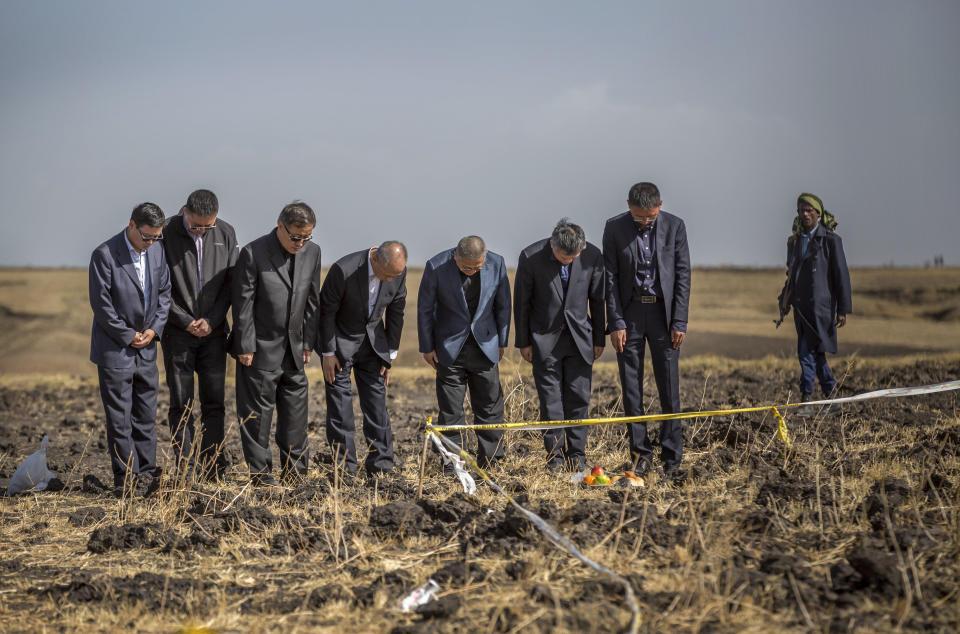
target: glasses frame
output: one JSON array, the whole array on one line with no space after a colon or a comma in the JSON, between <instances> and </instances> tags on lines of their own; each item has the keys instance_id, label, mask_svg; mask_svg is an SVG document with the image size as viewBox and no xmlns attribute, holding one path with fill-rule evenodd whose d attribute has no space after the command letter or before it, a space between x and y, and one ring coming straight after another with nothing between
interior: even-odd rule
<instances>
[{"instance_id":1,"label":"glasses frame","mask_svg":"<svg viewBox=\"0 0 960 634\"><path fill-rule=\"evenodd\" d=\"M136 229L141 239L145 242L155 242L162 241L164 238L162 231L158 236L148 236L142 233L139 226Z\"/></svg>"},{"instance_id":2,"label":"glasses frame","mask_svg":"<svg viewBox=\"0 0 960 634\"><path fill-rule=\"evenodd\" d=\"M212 225L202 225L196 226L188 221L186 223L188 231L192 232L201 231L199 230L207 231L215 229L217 226L216 220Z\"/></svg>"},{"instance_id":3,"label":"glasses frame","mask_svg":"<svg viewBox=\"0 0 960 634\"><path fill-rule=\"evenodd\" d=\"M312 240L312 233L307 236L296 236L291 233L289 229L285 223L281 222L280 224L282 225L289 238L292 242L302 243L306 243Z\"/></svg>"}]
</instances>

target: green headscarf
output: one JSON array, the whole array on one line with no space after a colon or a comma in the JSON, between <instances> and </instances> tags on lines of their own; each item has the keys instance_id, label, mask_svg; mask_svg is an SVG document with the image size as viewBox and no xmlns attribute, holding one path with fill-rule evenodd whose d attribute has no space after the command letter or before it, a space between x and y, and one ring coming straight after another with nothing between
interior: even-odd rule
<instances>
[{"instance_id":1,"label":"green headscarf","mask_svg":"<svg viewBox=\"0 0 960 634\"><path fill-rule=\"evenodd\" d=\"M801 193L797 200L798 207L802 203L808 204L818 211L818 213L822 216L824 211L824 207L821 199L817 196L811 193Z\"/></svg>"},{"instance_id":2,"label":"green headscarf","mask_svg":"<svg viewBox=\"0 0 960 634\"><path fill-rule=\"evenodd\" d=\"M824 225L828 230L834 231L838 225L836 218L832 213L824 208L822 201L819 197L812 193L804 192L799 195L797 202L798 207L802 203L808 204L818 211L820 215L820 223ZM798 216L794 216L792 231L794 235L800 235L802 232L802 225Z\"/></svg>"}]
</instances>

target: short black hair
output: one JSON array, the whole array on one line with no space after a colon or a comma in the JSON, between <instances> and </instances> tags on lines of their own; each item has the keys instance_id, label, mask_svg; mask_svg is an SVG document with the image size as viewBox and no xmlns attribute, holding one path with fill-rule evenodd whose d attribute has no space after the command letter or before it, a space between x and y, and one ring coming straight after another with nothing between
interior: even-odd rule
<instances>
[{"instance_id":1,"label":"short black hair","mask_svg":"<svg viewBox=\"0 0 960 634\"><path fill-rule=\"evenodd\" d=\"M131 219L137 227L143 227L160 228L164 226L165 219L164 214L158 205L150 202L144 202L134 208L131 214Z\"/></svg>"},{"instance_id":2,"label":"short black hair","mask_svg":"<svg viewBox=\"0 0 960 634\"><path fill-rule=\"evenodd\" d=\"M294 226L298 227L309 226L315 226L316 222L316 218L314 213L310 206L300 200L295 200L283 208L278 219L285 226Z\"/></svg>"},{"instance_id":3,"label":"short black hair","mask_svg":"<svg viewBox=\"0 0 960 634\"><path fill-rule=\"evenodd\" d=\"M661 204L660 192L656 185L650 182L642 182L634 185L630 188L628 195L628 202L629 204L642 209L653 209Z\"/></svg>"},{"instance_id":4,"label":"short black hair","mask_svg":"<svg viewBox=\"0 0 960 634\"><path fill-rule=\"evenodd\" d=\"M554 228L550 241L553 247L564 254L572 256L578 255L586 246L585 234L582 228L574 223L570 222L568 218L562 218Z\"/></svg>"},{"instance_id":5,"label":"short black hair","mask_svg":"<svg viewBox=\"0 0 960 634\"><path fill-rule=\"evenodd\" d=\"M198 189L191 193L188 198L185 206L191 214L205 218L215 216L218 212L218 200L216 196L212 191L205 189Z\"/></svg>"}]
</instances>

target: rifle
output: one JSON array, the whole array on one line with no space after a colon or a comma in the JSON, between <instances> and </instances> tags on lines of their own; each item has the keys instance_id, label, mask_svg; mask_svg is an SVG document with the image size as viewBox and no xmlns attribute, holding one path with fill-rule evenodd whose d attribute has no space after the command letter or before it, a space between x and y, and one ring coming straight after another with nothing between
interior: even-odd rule
<instances>
[{"instance_id":1,"label":"rifle","mask_svg":"<svg viewBox=\"0 0 960 634\"><path fill-rule=\"evenodd\" d=\"M779 319L773 320L775 324L776 329L783 323L785 316L789 313L791 309L793 290L793 277L788 270L787 278L778 298L779 315Z\"/></svg>"}]
</instances>

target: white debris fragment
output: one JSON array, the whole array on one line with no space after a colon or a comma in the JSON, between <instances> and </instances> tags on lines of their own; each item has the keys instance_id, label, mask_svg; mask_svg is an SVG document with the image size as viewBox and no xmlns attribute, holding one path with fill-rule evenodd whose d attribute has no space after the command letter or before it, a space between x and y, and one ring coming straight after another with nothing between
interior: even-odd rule
<instances>
[{"instance_id":1,"label":"white debris fragment","mask_svg":"<svg viewBox=\"0 0 960 634\"><path fill-rule=\"evenodd\" d=\"M416 608L425 604L435 599L440 587L433 579L430 579L419 588L413 591L402 600L400 608L404 612L411 612Z\"/></svg>"},{"instance_id":2,"label":"white debris fragment","mask_svg":"<svg viewBox=\"0 0 960 634\"><path fill-rule=\"evenodd\" d=\"M46 448L48 436L44 434L40 449L29 456L23 461L14 473L7 489L8 496L27 490L35 490L40 491L45 489L50 481L56 476L48 469L46 458Z\"/></svg>"}]
</instances>

